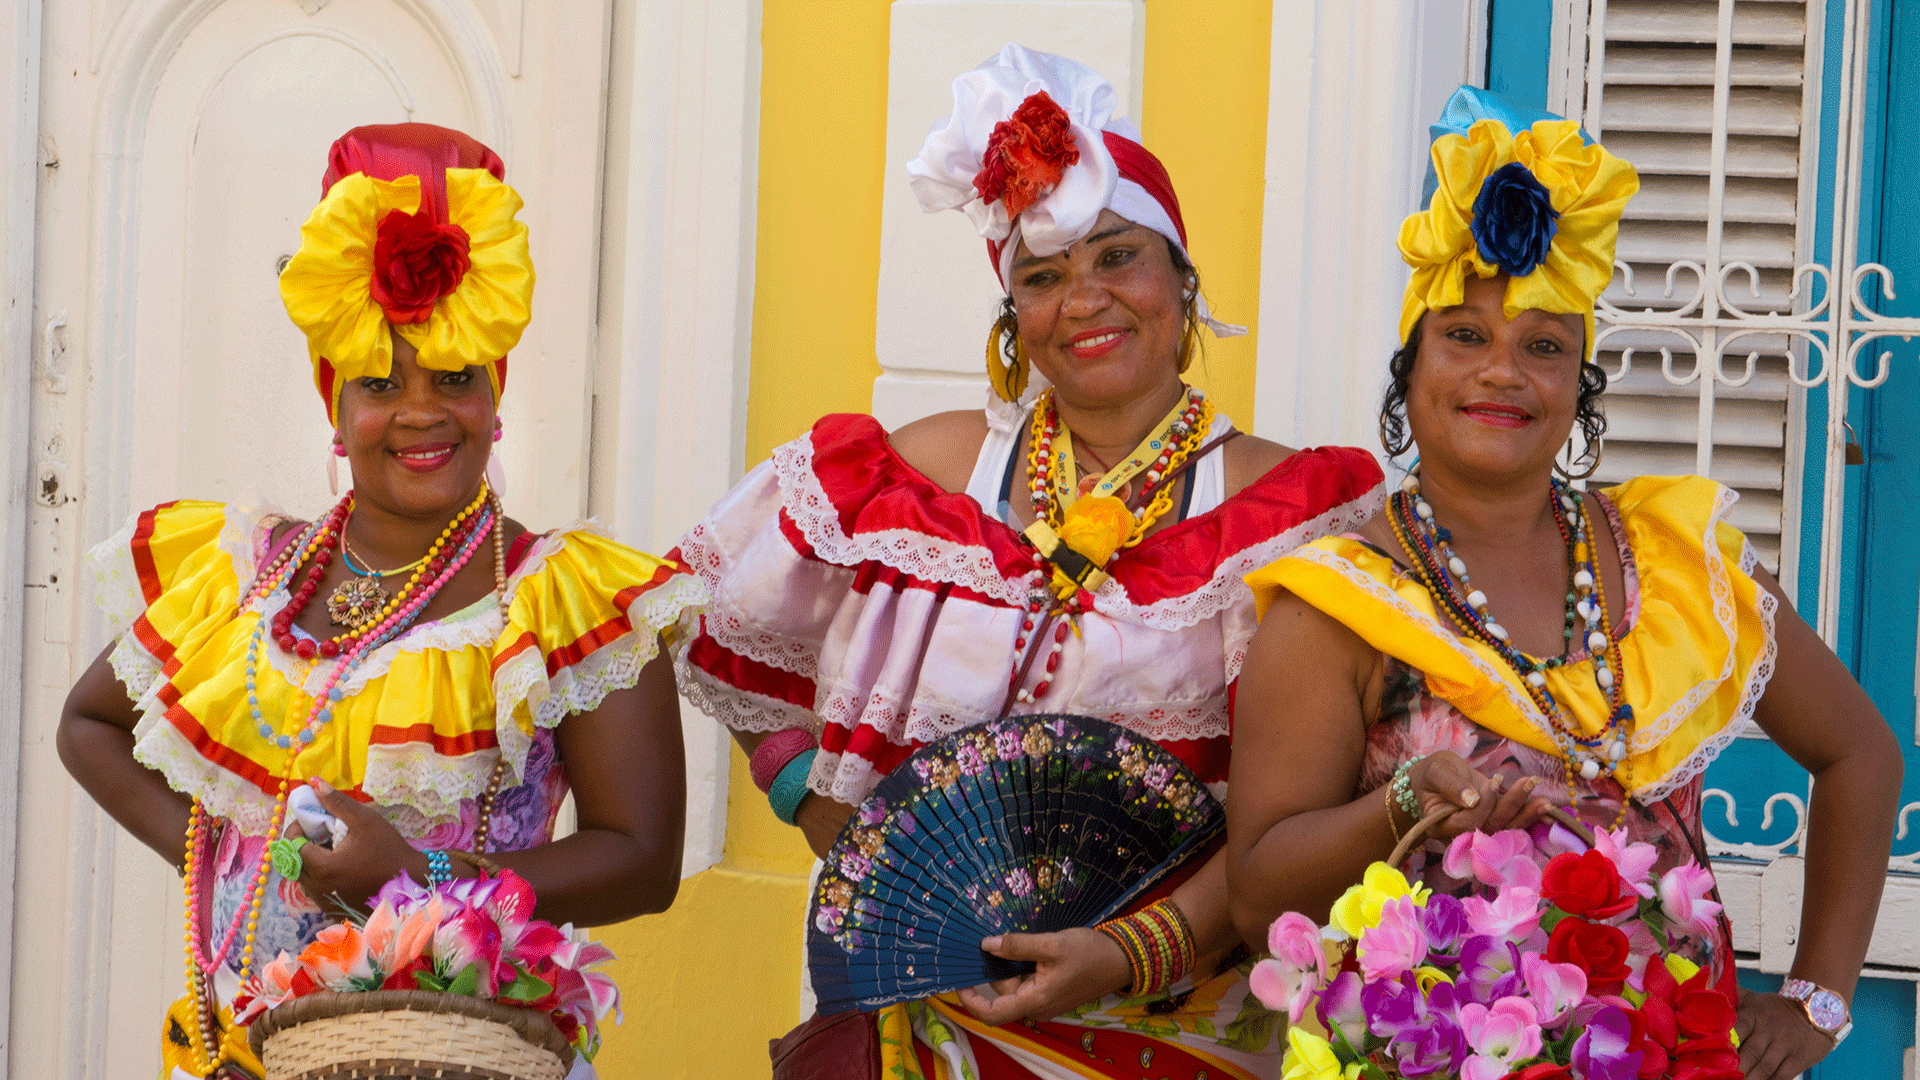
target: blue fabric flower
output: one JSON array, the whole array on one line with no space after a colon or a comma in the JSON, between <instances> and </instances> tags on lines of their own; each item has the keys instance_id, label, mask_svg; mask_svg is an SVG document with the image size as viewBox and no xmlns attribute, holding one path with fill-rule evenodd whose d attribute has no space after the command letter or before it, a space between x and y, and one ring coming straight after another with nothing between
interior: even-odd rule
<instances>
[{"instance_id":1,"label":"blue fabric flower","mask_svg":"<svg viewBox=\"0 0 1920 1080\"><path fill-rule=\"evenodd\" d=\"M1549 192L1525 166L1515 161L1500 168L1487 178L1473 204L1470 230L1482 257L1515 278L1528 275L1545 259L1557 229L1558 212L1553 209Z\"/></svg>"}]
</instances>

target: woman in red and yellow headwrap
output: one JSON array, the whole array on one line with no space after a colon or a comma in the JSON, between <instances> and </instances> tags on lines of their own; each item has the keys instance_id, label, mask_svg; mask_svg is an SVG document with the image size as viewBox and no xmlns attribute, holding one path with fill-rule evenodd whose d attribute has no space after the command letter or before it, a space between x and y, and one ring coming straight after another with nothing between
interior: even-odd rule
<instances>
[{"instance_id":1,"label":"woman in red and yellow headwrap","mask_svg":"<svg viewBox=\"0 0 1920 1080\"><path fill-rule=\"evenodd\" d=\"M704 588L668 564L613 542L589 523L537 534L507 518L487 475L509 355L528 322L534 277L520 205L498 156L465 135L425 124L355 128L332 146L321 199L279 284L289 313L308 338L314 378L336 430L333 451L351 467L353 489L327 512L308 522L240 503L171 502L142 513L91 555L101 598L120 636L73 687L58 734L67 768L118 822L184 872L188 993L170 1012L162 1052L173 1077L260 1075L228 1008L239 984L282 951L297 953L329 922L334 899L358 905L400 870L426 881L479 872L458 853L480 853L533 883L543 919L594 925L666 908L678 883L684 789L676 692L658 636ZM301 844L287 804L303 783L346 830ZM578 807L578 831L553 842L555 815L570 789Z\"/></svg>"}]
</instances>

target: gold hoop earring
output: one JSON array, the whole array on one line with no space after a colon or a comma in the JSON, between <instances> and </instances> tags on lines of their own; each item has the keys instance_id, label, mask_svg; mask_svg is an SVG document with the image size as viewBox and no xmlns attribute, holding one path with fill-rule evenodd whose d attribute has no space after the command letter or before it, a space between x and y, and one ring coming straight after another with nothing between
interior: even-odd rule
<instances>
[{"instance_id":1,"label":"gold hoop earring","mask_svg":"<svg viewBox=\"0 0 1920 1080\"><path fill-rule=\"evenodd\" d=\"M1027 386L1030 366L1018 329L1017 321L1005 315L995 320L990 330L986 350L986 367L990 382L997 396L1010 403L1019 401ZM1013 340L1013 355L1010 363L1006 358L1005 339L1010 333Z\"/></svg>"},{"instance_id":2,"label":"gold hoop earring","mask_svg":"<svg viewBox=\"0 0 1920 1080\"><path fill-rule=\"evenodd\" d=\"M1590 462L1583 472L1574 473L1562 466L1557 457L1552 468L1563 478L1571 482L1587 480L1596 473L1601 463L1604 453L1604 435L1594 442L1589 444L1586 451L1582 456L1590 458ZM1571 452L1572 444L1571 438L1567 444L1569 453Z\"/></svg>"}]
</instances>

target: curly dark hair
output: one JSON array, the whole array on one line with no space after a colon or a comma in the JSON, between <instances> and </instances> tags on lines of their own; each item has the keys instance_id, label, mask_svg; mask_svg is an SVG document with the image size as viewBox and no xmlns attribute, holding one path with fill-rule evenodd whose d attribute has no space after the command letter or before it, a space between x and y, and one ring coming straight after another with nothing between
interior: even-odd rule
<instances>
[{"instance_id":1,"label":"curly dark hair","mask_svg":"<svg viewBox=\"0 0 1920 1080\"><path fill-rule=\"evenodd\" d=\"M1391 457L1400 457L1412 444L1405 409L1411 374L1418 354L1418 347L1425 318L1424 313L1415 323L1406 342L1392 354L1389 364L1390 381L1382 401L1379 418L1380 436L1383 447ZM1597 465L1599 449L1607 424L1601 397L1609 381L1604 369L1589 361L1582 360L1575 418L1587 447L1579 461Z\"/></svg>"},{"instance_id":2,"label":"curly dark hair","mask_svg":"<svg viewBox=\"0 0 1920 1080\"><path fill-rule=\"evenodd\" d=\"M1186 352L1188 344L1204 359L1203 335L1198 334L1198 298L1201 293L1198 270L1175 242L1166 240L1173 269L1184 285L1183 294L1185 327L1183 337L1183 348L1179 366L1182 373L1187 370L1195 356ZM1004 363L1011 367L1015 364L1018 354L1017 313L1010 292L1001 298L994 325L1001 331L998 338Z\"/></svg>"}]
</instances>

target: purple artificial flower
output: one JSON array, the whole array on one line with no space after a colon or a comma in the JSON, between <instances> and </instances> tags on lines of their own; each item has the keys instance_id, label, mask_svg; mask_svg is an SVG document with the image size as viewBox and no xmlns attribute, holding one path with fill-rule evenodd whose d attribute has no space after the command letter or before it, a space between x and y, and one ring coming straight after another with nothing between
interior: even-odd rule
<instances>
[{"instance_id":1,"label":"purple artificial flower","mask_svg":"<svg viewBox=\"0 0 1920 1080\"><path fill-rule=\"evenodd\" d=\"M1362 1006L1371 1033L1386 1039L1398 1039L1406 1032L1419 1029L1426 1020L1427 1005L1414 976L1410 973L1395 978L1365 983L1361 991Z\"/></svg>"},{"instance_id":2,"label":"purple artificial flower","mask_svg":"<svg viewBox=\"0 0 1920 1080\"><path fill-rule=\"evenodd\" d=\"M1645 1051L1628 1049L1632 1034L1632 1023L1624 1010L1614 1005L1603 1006L1591 1016L1571 1051L1571 1065L1586 1080L1636 1080Z\"/></svg>"},{"instance_id":3,"label":"purple artificial flower","mask_svg":"<svg viewBox=\"0 0 1920 1080\"><path fill-rule=\"evenodd\" d=\"M1331 1033L1337 1033L1356 1048L1361 1046L1367 1030L1367 1016L1362 1002L1363 981L1357 973L1349 971L1340 974L1325 986L1316 1003L1316 1014L1321 1023Z\"/></svg>"},{"instance_id":4,"label":"purple artificial flower","mask_svg":"<svg viewBox=\"0 0 1920 1080\"><path fill-rule=\"evenodd\" d=\"M1470 1002L1485 1005L1503 998L1520 994L1524 989L1520 972L1520 950L1513 942L1504 939L1481 935L1468 937L1461 950L1460 971L1454 990L1464 1004Z\"/></svg>"},{"instance_id":5,"label":"purple artificial flower","mask_svg":"<svg viewBox=\"0 0 1920 1080\"><path fill-rule=\"evenodd\" d=\"M1458 946L1469 930L1464 907L1457 898L1446 894L1434 894L1429 897L1422 911L1423 924L1429 940L1429 961L1443 965L1455 962L1458 958Z\"/></svg>"},{"instance_id":6,"label":"purple artificial flower","mask_svg":"<svg viewBox=\"0 0 1920 1080\"><path fill-rule=\"evenodd\" d=\"M1459 1071L1470 1049L1462 1028L1451 1017L1429 1012L1426 1025L1409 1033L1410 1037L1389 1042L1388 1051L1398 1064L1399 1076L1410 1080L1432 1076L1451 1077Z\"/></svg>"}]
</instances>

